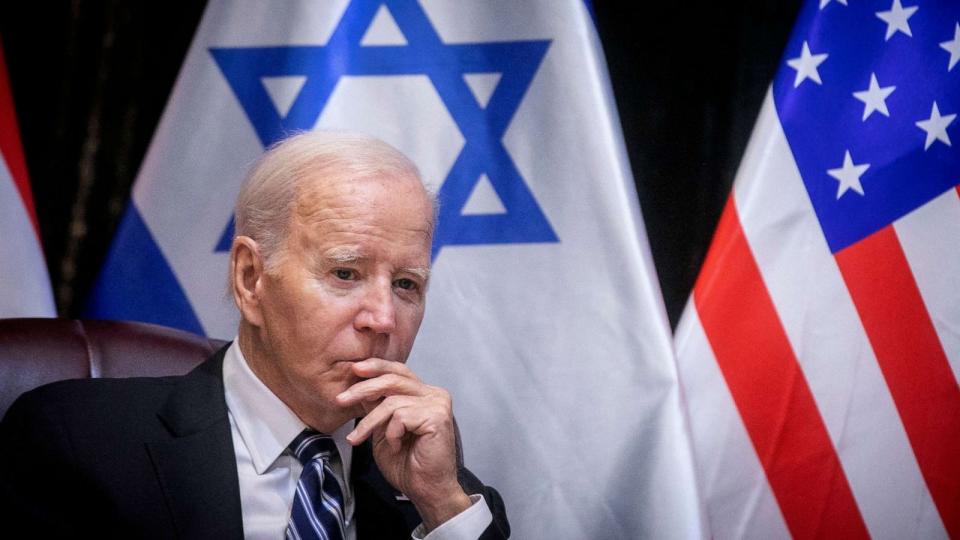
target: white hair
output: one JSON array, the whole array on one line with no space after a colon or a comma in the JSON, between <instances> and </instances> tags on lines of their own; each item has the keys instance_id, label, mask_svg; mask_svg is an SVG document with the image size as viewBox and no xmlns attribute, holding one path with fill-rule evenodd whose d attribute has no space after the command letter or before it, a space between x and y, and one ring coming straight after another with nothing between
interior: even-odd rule
<instances>
[{"instance_id":1,"label":"white hair","mask_svg":"<svg viewBox=\"0 0 960 540\"><path fill-rule=\"evenodd\" d=\"M377 176L416 178L422 182L419 171L410 159L389 144L366 134L341 131L311 131L293 135L272 145L250 170L240 190L235 207L235 235L249 237L257 242L267 270L273 270L288 236L293 215L304 181L320 178L340 178L363 179ZM426 192L434 208L433 224L436 220L437 204L435 194L425 187Z\"/></svg>"}]
</instances>

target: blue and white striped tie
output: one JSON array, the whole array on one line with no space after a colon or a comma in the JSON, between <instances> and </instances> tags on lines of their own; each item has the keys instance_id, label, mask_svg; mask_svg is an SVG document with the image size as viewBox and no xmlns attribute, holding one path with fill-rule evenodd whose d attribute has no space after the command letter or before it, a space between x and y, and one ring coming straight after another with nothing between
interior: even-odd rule
<instances>
[{"instance_id":1,"label":"blue and white striped tie","mask_svg":"<svg viewBox=\"0 0 960 540\"><path fill-rule=\"evenodd\" d=\"M332 469L333 460L338 459L338 453L334 442L330 436L307 428L293 440L289 447L303 465L303 470L298 481L296 493L285 535L288 540L343 540L345 536L344 529L344 498L339 484Z\"/></svg>"}]
</instances>

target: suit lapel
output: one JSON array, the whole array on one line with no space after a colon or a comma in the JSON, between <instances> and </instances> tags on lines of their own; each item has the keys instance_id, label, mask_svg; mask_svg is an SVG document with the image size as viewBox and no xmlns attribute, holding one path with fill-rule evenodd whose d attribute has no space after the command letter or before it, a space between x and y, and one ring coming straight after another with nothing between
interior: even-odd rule
<instances>
[{"instance_id":1,"label":"suit lapel","mask_svg":"<svg viewBox=\"0 0 960 540\"><path fill-rule=\"evenodd\" d=\"M413 504L387 482L373 459L370 442L368 441L354 449L351 468L351 479L356 501L354 517L357 527L357 540L398 538L409 539L410 533L421 521Z\"/></svg>"},{"instance_id":2,"label":"suit lapel","mask_svg":"<svg viewBox=\"0 0 960 540\"><path fill-rule=\"evenodd\" d=\"M236 461L222 383L222 363L226 346L208 360L178 381L166 404L158 414L171 436L164 440L148 443L148 449L179 537L194 538L242 538L242 519Z\"/></svg>"}]
</instances>

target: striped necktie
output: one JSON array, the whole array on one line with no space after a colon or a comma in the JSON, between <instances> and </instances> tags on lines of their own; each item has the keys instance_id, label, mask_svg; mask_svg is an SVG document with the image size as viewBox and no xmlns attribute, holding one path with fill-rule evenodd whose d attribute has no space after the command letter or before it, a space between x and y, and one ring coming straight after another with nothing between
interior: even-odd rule
<instances>
[{"instance_id":1,"label":"striped necktie","mask_svg":"<svg viewBox=\"0 0 960 540\"><path fill-rule=\"evenodd\" d=\"M332 469L332 463L338 459L338 451L331 436L307 429L296 437L289 447L293 453L303 465L303 470L298 480L296 493L285 535L288 540L305 540L309 539L334 540L343 540L345 536L344 529L344 498L339 484Z\"/></svg>"}]
</instances>

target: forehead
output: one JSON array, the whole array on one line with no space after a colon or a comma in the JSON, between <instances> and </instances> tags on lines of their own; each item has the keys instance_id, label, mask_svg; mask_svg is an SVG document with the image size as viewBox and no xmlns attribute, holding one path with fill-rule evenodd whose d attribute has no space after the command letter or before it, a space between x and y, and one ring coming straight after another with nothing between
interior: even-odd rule
<instances>
[{"instance_id":1,"label":"forehead","mask_svg":"<svg viewBox=\"0 0 960 540\"><path fill-rule=\"evenodd\" d=\"M294 226L302 240L312 244L312 248L330 249L346 246L366 256L369 250L379 248L402 248L418 251L422 248L429 254L433 223L433 210L431 200L417 177L374 175L362 177L319 178L308 179L300 185L293 216Z\"/></svg>"},{"instance_id":2,"label":"forehead","mask_svg":"<svg viewBox=\"0 0 960 540\"><path fill-rule=\"evenodd\" d=\"M429 202L429 197L419 178L413 175L393 171L385 172L356 172L348 169L331 175L325 172L311 174L307 172L297 185L296 200L300 211L322 210L324 206L334 204L341 199L351 199L357 197L365 197L369 199L409 197L417 202Z\"/></svg>"}]
</instances>

